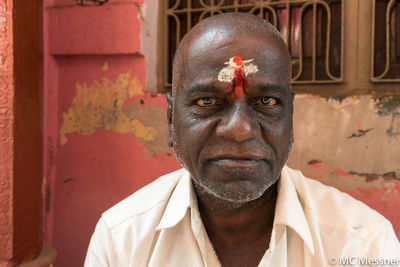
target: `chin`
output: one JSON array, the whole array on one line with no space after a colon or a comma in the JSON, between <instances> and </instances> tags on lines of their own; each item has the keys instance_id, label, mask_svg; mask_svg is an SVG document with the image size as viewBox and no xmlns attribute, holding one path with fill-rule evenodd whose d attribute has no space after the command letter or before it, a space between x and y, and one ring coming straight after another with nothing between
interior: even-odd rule
<instances>
[{"instance_id":1,"label":"chin","mask_svg":"<svg viewBox=\"0 0 400 267\"><path fill-rule=\"evenodd\" d=\"M225 202L237 205L242 205L256 200L263 196L263 195L277 180L279 176L275 177L269 168L260 172L251 170L241 169L228 169L226 170L220 169L212 175L207 175L206 171L204 176L200 176L199 179L194 179L194 183L204 192L211 195L215 198ZM215 179L211 179L212 176Z\"/></svg>"}]
</instances>

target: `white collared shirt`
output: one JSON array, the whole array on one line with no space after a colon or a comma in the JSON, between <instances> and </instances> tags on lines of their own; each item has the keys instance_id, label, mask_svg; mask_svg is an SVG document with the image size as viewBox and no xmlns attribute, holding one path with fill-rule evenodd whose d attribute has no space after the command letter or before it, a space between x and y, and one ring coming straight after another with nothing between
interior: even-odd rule
<instances>
[{"instance_id":1,"label":"white collared shirt","mask_svg":"<svg viewBox=\"0 0 400 267\"><path fill-rule=\"evenodd\" d=\"M285 166L282 171L279 183L273 228L269 247L260 262L259 267L301 266L308 267L338 266L346 263L350 266L360 266L368 260L380 263L384 260L399 263L386 266L400 266L400 245L389 221L375 211L344 193L303 176L301 172L293 170ZM189 173L183 169L161 177L105 212L100 219L90 242L85 262L85 267L94 267L111 266L115 267L162 266L221 266L201 220Z\"/></svg>"}]
</instances>

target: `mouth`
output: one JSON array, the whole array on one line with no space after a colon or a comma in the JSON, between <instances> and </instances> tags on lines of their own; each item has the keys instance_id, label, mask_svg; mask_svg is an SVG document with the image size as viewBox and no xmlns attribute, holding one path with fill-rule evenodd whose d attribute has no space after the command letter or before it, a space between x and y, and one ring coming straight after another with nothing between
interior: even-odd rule
<instances>
[{"instance_id":1,"label":"mouth","mask_svg":"<svg viewBox=\"0 0 400 267\"><path fill-rule=\"evenodd\" d=\"M229 168L250 168L255 167L259 164L263 162L262 160L244 159L219 159L217 160L212 160L212 162L222 167Z\"/></svg>"},{"instance_id":2,"label":"mouth","mask_svg":"<svg viewBox=\"0 0 400 267\"><path fill-rule=\"evenodd\" d=\"M257 155L222 155L224 156L220 156L209 159L210 162L224 168L253 168L266 161L264 159Z\"/></svg>"}]
</instances>

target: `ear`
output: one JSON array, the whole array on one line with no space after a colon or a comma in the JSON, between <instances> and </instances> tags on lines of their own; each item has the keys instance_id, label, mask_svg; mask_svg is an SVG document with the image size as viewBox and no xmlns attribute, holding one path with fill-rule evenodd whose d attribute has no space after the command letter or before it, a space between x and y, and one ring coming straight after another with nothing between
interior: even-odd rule
<instances>
[{"instance_id":1,"label":"ear","mask_svg":"<svg viewBox=\"0 0 400 267\"><path fill-rule=\"evenodd\" d=\"M168 105L167 112L167 118L169 130L168 133L168 145L169 147L173 147L173 140L172 123L172 119L173 101L173 97L171 92L167 92L169 93L166 93L166 97Z\"/></svg>"},{"instance_id":2,"label":"ear","mask_svg":"<svg viewBox=\"0 0 400 267\"><path fill-rule=\"evenodd\" d=\"M296 94L292 91L292 90L291 88L291 93L292 103L294 101L295 97Z\"/></svg>"}]
</instances>

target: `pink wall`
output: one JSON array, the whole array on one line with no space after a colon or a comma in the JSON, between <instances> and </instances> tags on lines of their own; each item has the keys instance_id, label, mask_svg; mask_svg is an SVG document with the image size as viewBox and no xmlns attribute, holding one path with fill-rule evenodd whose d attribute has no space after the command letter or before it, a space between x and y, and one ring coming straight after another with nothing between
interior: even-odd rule
<instances>
[{"instance_id":1,"label":"pink wall","mask_svg":"<svg viewBox=\"0 0 400 267\"><path fill-rule=\"evenodd\" d=\"M44 141L44 169L45 183L44 224L45 242L58 250L57 266L82 266L90 236L101 213L119 201L166 172L179 168L172 151L166 148L166 132L158 132L166 122L164 95L153 97L145 93L145 81L146 59L140 53L140 22L138 18L138 8L143 2L112 1L101 7L78 7L58 2L45 1L44 24L45 58L44 121L45 136Z\"/></svg>"},{"instance_id":2,"label":"pink wall","mask_svg":"<svg viewBox=\"0 0 400 267\"><path fill-rule=\"evenodd\" d=\"M102 7L76 7L73 0L44 0L44 162L44 241L58 250L58 267L82 266L90 236L102 212L148 183L165 173L180 168L171 149L166 146L167 131L164 95L152 96L145 92L146 58L140 53L140 11L144 0L136 1L111 0ZM353 122L348 120L352 115L341 114L339 109L329 109L327 102L319 101L328 109L321 113L321 106L317 106L310 114L298 115L303 118L307 115L308 120L297 120L295 127L296 141L289 165L299 168L312 177L350 193L383 213L398 226L400 217L396 214L399 202L397 192L400 188L395 178L390 181L393 188L387 202L382 202L382 196L387 190L384 185L369 187L370 181L360 176L368 166L362 166L355 170L359 174L349 174L350 169L342 162L348 162L347 158L336 160L323 142L308 149L310 122L314 122L315 129L325 129L323 134L339 134L334 121L326 124L327 118L338 115L344 121L350 130ZM361 150L354 145L357 140L346 141L347 133L342 139L335 141L335 149L346 145L361 154ZM295 108L298 113L310 107L311 100L302 99ZM377 125L365 116L366 125ZM393 160L388 163L388 168L399 165ZM386 140L383 129L380 137ZM355 114L359 107L354 102ZM337 180L344 183L334 183L332 178ZM314 165L312 159L318 159ZM339 151L335 157L340 158ZM349 178L348 183L342 181Z\"/></svg>"}]
</instances>

